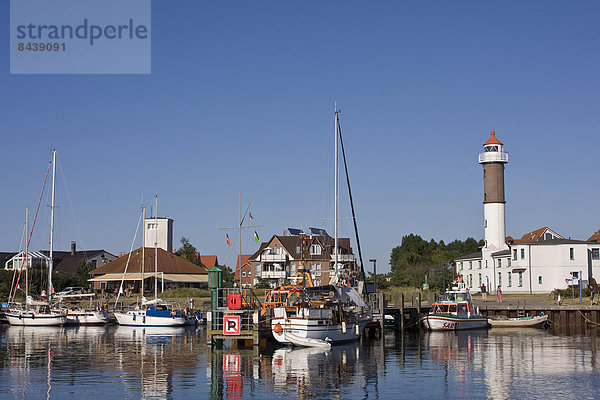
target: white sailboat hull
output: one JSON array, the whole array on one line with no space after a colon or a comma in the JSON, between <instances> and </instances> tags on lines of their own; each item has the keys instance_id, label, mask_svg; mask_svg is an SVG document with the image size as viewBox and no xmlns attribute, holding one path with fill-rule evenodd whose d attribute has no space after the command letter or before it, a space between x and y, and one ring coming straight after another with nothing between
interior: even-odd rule
<instances>
[{"instance_id":1,"label":"white sailboat hull","mask_svg":"<svg viewBox=\"0 0 600 400\"><path fill-rule=\"evenodd\" d=\"M10 325L19 326L61 326L66 322L67 318L64 314L54 313L47 314L43 313L39 313L31 311L12 310L6 313L6 317Z\"/></svg>"},{"instance_id":2,"label":"white sailboat hull","mask_svg":"<svg viewBox=\"0 0 600 400\"><path fill-rule=\"evenodd\" d=\"M83 310L69 310L67 316L67 324L92 325L96 325L105 324L109 322L109 316L106 311L96 310L91 311Z\"/></svg>"},{"instance_id":3,"label":"white sailboat hull","mask_svg":"<svg viewBox=\"0 0 600 400\"><path fill-rule=\"evenodd\" d=\"M165 317L161 316L147 316L145 310L138 310L134 311L129 311L125 313L116 312L114 313L118 323L123 326L148 326L157 327L180 326L184 326L186 322L185 318L176 316Z\"/></svg>"}]
</instances>

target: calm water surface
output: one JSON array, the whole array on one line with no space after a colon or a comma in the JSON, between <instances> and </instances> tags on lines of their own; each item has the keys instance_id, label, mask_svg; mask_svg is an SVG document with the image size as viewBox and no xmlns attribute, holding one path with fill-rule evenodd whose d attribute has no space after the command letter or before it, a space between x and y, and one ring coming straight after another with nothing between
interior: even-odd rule
<instances>
[{"instance_id":1,"label":"calm water surface","mask_svg":"<svg viewBox=\"0 0 600 400\"><path fill-rule=\"evenodd\" d=\"M65 328L10 327L4 324L0 329L0 399L36 399L101 398L105 399L264 398L325 398L346 399L369 398L415 398L572 399L600 399L600 370L598 355L598 331L560 332L537 330L498 330L451 333L412 332L334 348L329 350L278 348L209 350L203 329L107 327Z\"/></svg>"}]
</instances>

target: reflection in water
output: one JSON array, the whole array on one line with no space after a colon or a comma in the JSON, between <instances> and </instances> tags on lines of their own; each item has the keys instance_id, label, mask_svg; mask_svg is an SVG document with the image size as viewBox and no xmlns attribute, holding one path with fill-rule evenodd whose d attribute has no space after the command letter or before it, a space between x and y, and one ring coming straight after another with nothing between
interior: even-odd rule
<instances>
[{"instance_id":1,"label":"reflection in water","mask_svg":"<svg viewBox=\"0 0 600 400\"><path fill-rule=\"evenodd\" d=\"M330 350L279 347L239 349L232 343L224 350L209 349L203 329L132 327L16 327L0 326L0 392L3 398L79 398L90 397L146 399L201 398L223 399L228 398L382 398L416 396L430 398L555 398L559 397L594 398L596 390L592 383L600 377L597 361L597 330L568 334L539 330L506 330L443 332L428 332L388 335L384 338L334 347Z\"/></svg>"}]
</instances>

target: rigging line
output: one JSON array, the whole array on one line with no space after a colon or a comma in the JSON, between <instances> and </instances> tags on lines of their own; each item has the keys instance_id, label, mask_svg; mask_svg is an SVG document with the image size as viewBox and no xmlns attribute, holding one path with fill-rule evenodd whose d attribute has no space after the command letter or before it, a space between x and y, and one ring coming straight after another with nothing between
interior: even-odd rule
<instances>
[{"instance_id":1,"label":"rigging line","mask_svg":"<svg viewBox=\"0 0 600 400\"><path fill-rule=\"evenodd\" d=\"M22 234L19 247L19 252L20 254L22 250L23 242L27 234L27 223L24 223ZM14 261L12 265L13 269L13 275L10 287L12 288L15 282L16 274L17 270L14 267ZM10 295L9 293L8 301L10 302ZM24 260L23 260L22 264L26 261Z\"/></svg>"},{"instance_id":2,"label":"rigging line","mask_svg":"<svg viewBox=\"0 0 600 400\"><path fill-rule=\"evenodd\" d=\"M67 185L67 181L59 159L58 166L59 172L62 179L62 183L65 190L67 199L69 206L71 217L75 226L77 236L81 242L81 247L84 253L85 258L87 261L87 256L86 247L76 217L74 208L69 189Z\"/></svg>"},{"instance_id":3,"label":"rigging line","mask_svg":"<svg viewBox=\"0 0 600 400\"><path fill-rule=\"evenodd\" d=\"M45 189L46 184L48 176L50 169L51 163L49 163L46 173L42 189L36 210L32 226L27 241L26 248L28 249L36 222L40 206ZM13 302L16 294L16 288L20 279L21 274L23 269L24 263L22 263L17 279L17 283L15 286L11 301L9 302ZM27 258L27 250L26 250L25 254L25 258Z\"/></svg>"},{"instance_id":4,"label":"rigging line","mask_svg":"<svg viewBox=\"0 0 600 400\"><path fill-rule=\"evenodd\" d=\"M338 116L338 126L339 136L342 153L346 175L346 178L349 195L353 221L358 250L359 254L360 266L360 278L364 280L365 276L364 268L358 230L354 206L350 183L349 176L346 159L342 136L341 125Z\"/></svg>"},{"instance_id":5,"label":"rigging line","mask_svg":"<svg viewBox=\"0 0 600 400\"><path fill-rule=\"evenodd\" d=\"M120 286L120 288L115 301L115 308L118 301L123 288L123 284L127 270L131 257L131 256L139 228L142 217L142 213L140 213L140 217L139 217L133 240L131 245L130 250L126 264L123 274ZM144 242L141 246L145 246ZM143 281L144 277L142 274L142 279ZM143 298L143 294L142 292L142 296Z\"/></svg>"}]
</instances>

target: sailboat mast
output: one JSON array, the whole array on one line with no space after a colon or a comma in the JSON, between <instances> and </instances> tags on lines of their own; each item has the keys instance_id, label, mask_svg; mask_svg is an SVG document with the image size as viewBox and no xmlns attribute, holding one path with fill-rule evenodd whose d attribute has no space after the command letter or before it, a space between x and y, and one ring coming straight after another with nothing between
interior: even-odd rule
<instances>
[{"instance_id":1,"label":"sailboat mast","mask_svg":"<svg viewBox=\"0 0 600 400\"><path fill-rule=\"evenodd\" d=\"M52 154L52 180L51 203L50 226L50 244L49 257L48 286L48 300L50 301L52 297L52 282L53 260L53 242L54 220L55 191L55 171L56 151L57 150L53 149Z\"/></svg>"},{"instance_id":2,"label":"sailboat mast","mask_svg":"<svg viewBox=\"0 0 600 400\"><path fill-rule=\"evenodd\" d=\"M157 296L157 287L158 282L157 278L158 250L158 229L157 216L158 200L156 195L155 197L155 205L154 209L155 215L155 222L154 226L155 234L155 284L155 295L154 297L156 300Z\"/></svg>"},{"instance_id":3,"label":"sailboat mast","mask_svg":"<svg viewBox=\"0 0 600 400\"><path fill-rule=\"evenodd\" d=\"M242 193L240 190L239 195L239 219L240 223L238 233L239 231L239 248L238 259L240 263L239 269L240 268L241 269L241 264L242 244L241 240L242 224L242 215L241 211L242 205L241 196L242 198ZM240 288L241 286L241 271L240 272Z\"/></svg>"},{"instance_id":4,"label":"sailboat mast","mask_svg":"<svg viewBox=\"0 0 600 400\"><path fill-rule=\"evenodd\" d=\"M29 252L28 254L29 241L27 237L28 233L28 224L30 212L30 208L26 208L26 220L25 224L26 240L25 259L24 257L23 263L26 263L25 268L26 273L25 280L25 299L27 305L28 289L28 273L29 265L28 260Z\"/></svg>"},{"instance_id":5,"label":"sailboat mast","mask_svg":"<svg viewBox=\"0 0 600 400\"><path fill-rule=\"evenodd\" d=\"M338 220L339 192L338 155L338 112L337 107L335 104L334 123L334 193L334 268L336 279L339 275L338 266Z\"/></svg>"},{"instance_id":6,"label":"sailboat mast","mask_svg":"<svg viewBox=\"0 0 600 400\"><path fill-rule=\"evenodd\" d=\"M141 296L143 299L144 295L144 286L145 254L145 246L146 224L145 219L146 207L142 205L142 213L143 227L142 250L141 271Z\"/></svg>"}]
</instances>

